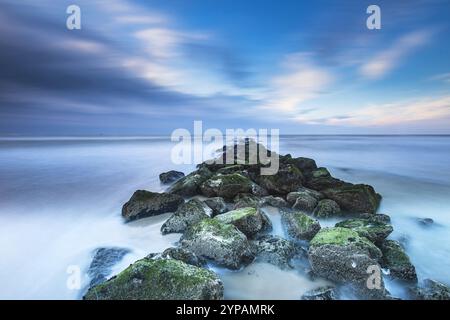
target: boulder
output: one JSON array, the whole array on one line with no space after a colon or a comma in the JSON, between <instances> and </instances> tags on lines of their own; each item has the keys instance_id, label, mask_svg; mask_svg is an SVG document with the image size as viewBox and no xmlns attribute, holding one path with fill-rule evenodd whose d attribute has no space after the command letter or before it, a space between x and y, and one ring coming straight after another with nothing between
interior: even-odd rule
<instances>
[{"instance_id":1,"label":"boulder","mask_svg":"<svg viewBox=\"0 0 450 320\"><path fill-rule=\"evenodd\" d=\"M383 254L381 264L384 268L388 268L392 277L407 281L417 282L417 276L415 268L411 262L407 254L398 241L390 240L385 240L380 247Z\"/></svg>"},{"instance_id":2,"label":"boulder","mask_svg":"<svg viewBox=\"0 0 450 320\"><path fill-rule=\"evenodd\" d=\"M262 187L255 183L253 183L252 186L252 191L251 191L253 195L260 197L268 196L269 194L266 189L262 188Z\"/></svg>"},{"instance_id":3,"label":"boulder","mask_svg":"<svg viewBox=\"0 0 450 320\"><path fill-rule=\"evenodd\" d=\"M238 173L232 173L234 174L223 175L217 174L205 181L200 187L202 194L208 197L214 197L218 196L227 199L232 199L240 193L252 193L252 188L253 182L248 178Z\"/></svg>"},{"instance_id":4,"label":"boulder","mask_svg":"<svg viewBox=\"0 0 450 320\"><path fill-rule=\"evenodd\" d=\"M287 231L288 235L293 238L297 240L311 240L317 233L321 228L320 223L316 220L310 217L304 213L299 211L288 212L282 211L282 222Z\"/></svg>"},{"instance_id":5,"label":"boulder","mask_svg":"<svg viewBox=\"0 0 450 320\"><path fill-rule=\"evenodd\" d=\"M286 198L289 204L293 205L299 196L307 195L310 196L314 197L317 201L324 199L324 195L321 193L315 190L304 187L300 187L295 191L288 194Z\"/></svg>"},{"instance_id":6,"label":"boulder","mask_svg":"<svg viewBox=\"0 0 450 320\"><path fill-rule=\"evenodd\" d=\"M238 194L233 200L234 204L233 205L233 209L237 209L241 208L252 207L256 208L260 202L260 198L252 194L250 194L244 193L246 194Z\"/></svg>"},{"instance_id":7,"label":"boulder","mask_svg":"<svg viewBox=\"0 0 450 320\"><path fill-rule=\"evenodd\" d=\"M317 167L316 162L312 159L303 157L299 157L297 158L293 158L289 161L293 164L299 169L300 169L304 176L307 177L311 176L313 171L317 169Z\"/></svg>"},{"instance_id":8,"label":"boulder","mask_svg":"<svg viewBox=\"0 0 450 320\"><path fill-rule=\"evenodd\" d=\"M365 237L371 241L375 243L380 243L389 236L393 232L393 228L390 224L383 222L376 218L372 219L372 218L363 219L357 218L345 220L340 222L335 225L337 227L349 228L357 232L361 236Z\"/></svg>"},{"instance_id":9,"label":"boulder","mask_svg":"<svg viewBox=\"0 0 450 320\"><path fill-rule=\"evenodd\" d=\"M169 184L174 182L184 177L185 176L183 172L175 171L176 170L173 170L159 174L159 178L162 184Z\"/></svg>"},{"instance_id":10,"label":"boulder","mask_svg":"<svg viewBox=\"0 0 450 320\"><path fill-rule=\"evenodd\" d=\"M293 205L292 206L293 209L304 211L310 213L312 213L316 206L317 206L318 202L315 197L312 196L308 194L300 194L296 199Z\"/></svg>"},{"instance_id":11,"label":"boulder","mask_svg":"<svg viewBox=\"0 0 450 320\"><path fill-rule=\"evenodd\" d=\"M181 233L185 231L188 226L196 223L205 218L209 218L208 211L209 208L201 201L197 199L192 199L187 202L180 205L174 214L161 226L161 230L162 234L177 233Z\"/></svg>"},{"instance_id":12,"label":"boulder","mask_svg":"<svg viewBox=\"0 0 450 320\"><path fill-rule=\"evenodd\" d=\"M150 216L154 216L168 212L175 212L181 204L184 203L184 199L178 195L167 193L158 193L141 190L137 190L132 196L128 202L122 207L122 216L128 221Z\"/></svg>"},{"instance_id":13,"label":"boulder","mask_svg":"<svg viewBox=\"0 0 450 320\"><path fill-rule=\"evenodd\" d=\"M308 291L302 295L301 300L338 300L339 296L337 291L335 287L331 286L324 286L326 287L322 287Z\"/></svg>"},{"instance_id":14,"label":"boulder","mask_svg":"<svg viewBox=\"0 0 450 320\"><path fill-rule=\"evenodd\" d=\"M181 239L181 246L193 252L198 256L206 258L211 260L218 264L231 269L238 269L243 265L250 263L254 257L250 249L250 246L246 236L233 225L224 223L214 218L215 219L205 219L194 225L189 227Z\"/></svg>"},{"instance_id":15,"label":"boulder","mask_svg":"<svg viewBox=\"0 0 450 320\"><path fill-rule=\"evenodd\" d=\"M184 248L178 247L172 247L165 250L161 253L153 253L148 255L147 258L152 259L164 258L167 259L174 259L182 261L185 263L199 267L204 267L206 264L206 260L198 256L194 253Z\"/></svg>"},{"instance_id":16,"label":"boulder","mask_svg":"<svg viewBox=\"0 0 450 320\"><path fill-rule=\"evenodd\" d=\"M92 261L88 269L87 273L91 280L89 285L92 286L105 282L110 274L114 265L118 263L122 260L124 256L130 252L130 250L125 248L112 247L108 248L99 248L95 250L94 256Z\"/></svg>"},{"instance_id":17,"label":"boulder","mask_svg":"<svg viewBox=\"0 0 450 320\"><path fill-rule=\"evenodd\" d=\"M223 198L221 197L215 197L204 200L204 202L212 211L211 217L224 213L228 211L228 207Z\"/></svg>"},{"instance_id":18,"label":"boulder","mask_svg":"<svg viewBox=\"0 0 450 320\"><path fill-rule=\"evenodd\" d=\"M296 190L302 186L303 176L301 172L298 168L291 164L284 165L280 164L280 167L277 173L273 175L262 175L254 178L257 183L262 187L267 190L270 194L283 195Z\"/></svg>"},{"instance_id":19,"label":"boulder","mask_svg":"<svg viewBox=\"0 0 450 320\"><path fill-rule=\"evenodd\" d=\"M187 264L179 260L171 259L151 259L145 258L135 262L126 269L106 282L90 288L84 297L87 300L215 300L223 298L223 285L220 279L212 271Z\"/></svg>"},{"instance_id":20,"label":"boulder","mask_svg":"<svg viewBox=\"0 0 450 320\"><path fill-rule=\"evenodd\" d=\"M335 216L340 214L341 210L339 205L334 201L330 199L324 199L319 201L317 205L314 209L313 211L313 215L319 218L327 218Z\"/></svg>"},{"instance_id":21,"label":"boulder","mask_svg":"<svg viewBox=\"0 0 450 320\"><path fill-rule=\"evenodd\" d=\"M251 248L253 253L256 257L257 261L260 261L272 264L284 269L290 268L290 260L295 256L296 250L293 244L289 241L278 236L269 235L265 235L256 239L258 240L251 241Z\"/></svg>"},{"instance_id":22,"label":"boulder","mask_svg":"<svg viewBox=\"0 0 450 320\"><path fill-rule=\"evenodd\" d=\"M279 197L269 196L265 196L267 197L263 197L259 202L259 206L261 207L266 206L270 206L278 208L283 208L288 207L288 204L283 198Z\"/></svg>"},{"instance_id":23,"label":"boulder","mask_svg":"<svg viewBox=\"0 0 450 320\"><path fill-rule=\"evenodd\" d=\"M232 224L243 233L248 237L254 237L257 233L270 230L272 227L270 220L262 211L253 207L245 207L239 209L233 210L217 216L214 219L226 224Z\"/></svg>"},{"instance_id":24,"label":"boulder","mask_svg":"<svg viewBox=\"0 0 450 320\"><path fill-rule=\"evenodd\" d=\"M423 281L422 285L415 288L411 290L412 296L417 300L450 300L450 287L440 282L431 279L427 279Z\"/></svg>"},{"instance_id":25,"label":"boulder","mask_svg":"<svg viewBox=\"0 0 450 320\"><path fill-rule=\"evenodd\" d=\"M176 194L187 197L194 196L200 193L200 185L214 174L205 167L202 167L197 170L178 180L169 188L168 192L173 193L171 194Z\"/></svg>"},{"instance_id":26,"label":"boulder","mask_svg":"<svg viewBox=\"0 0 450 320\"><path fill-rule=\"evenodd\" d=\"M305 184L308 187L312 189L321 191L325 189L339 187L346 184L345 182L335 178L330 175L329 171L325 168L321 167L311 172Z\"/></svg>"},{"instance_id":27,"label":"boulder","mask_svg":"<svg viewBox=\"0 0 450 320\"><path fill-rule=\"evenodd\" d=\"M433 225L434 224L434 220L430 218L417 218L416 220L420 226L425 227L429 227Z\"/></svg>"},{"instance_id":28,"label":"boulder","mask_svg":"<svg viewBox=\"0 0 450 320\"><path fill-rule=\"evenodd\" d=\"M347 184L342 186L330 188L322 191L326 197L335 201L340 206L341 210L347 213L354 213L358 214L363 213L375 214L378 208L382 197L376 192L372 186L361 184Z\"/></svg>"}]
</instances>

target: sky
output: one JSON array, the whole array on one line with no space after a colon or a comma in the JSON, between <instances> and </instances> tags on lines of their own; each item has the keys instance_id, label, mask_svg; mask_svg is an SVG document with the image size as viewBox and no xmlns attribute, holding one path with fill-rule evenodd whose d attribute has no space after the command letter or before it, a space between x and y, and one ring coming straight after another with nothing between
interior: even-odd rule
<instances>
[{"instance_id":1,"label":"sky","mask_svg":"<svg viewBox=\"0 0 450 320\"><path fill-rule=\"evenodd\" d=\"M329 1L267 0L161 0L157 1L131 0L0 0L0 136L91 135L135 135L168 134L179 127L193 131L193 120L202 120L204 128L233 129L279 129L281 134L450 134L450 0ZM381 30L369 30L366 26L367 6L377 4L381 10ZM81 30L68 30L66 8L73 3L81 8Z\"/></svg>"}]
</instances>

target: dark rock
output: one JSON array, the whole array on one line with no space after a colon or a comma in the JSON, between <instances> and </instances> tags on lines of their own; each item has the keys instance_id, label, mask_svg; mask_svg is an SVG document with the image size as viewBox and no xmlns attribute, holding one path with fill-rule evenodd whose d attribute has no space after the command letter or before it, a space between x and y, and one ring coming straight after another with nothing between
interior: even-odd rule
<instances>
[{"instance_id":1,"label":"dark rock","mask_svg":"<svg viewBox=\"0 0 450 320\"><path fill-rule=\"evenodd\" d=\"M106 282L91 288L83 298L87 300L215 300L223 298L223 285L221 281L212 271L187 264L179 260L173 259L151 259L145 258L139 260L117 275Z\"/></svg>"},{"instance_id":2,"label":"dark rock","mask_svg":"<svg viewBox=\"0 0 450 320\"><path fill-rule=\"evenodd\" d=\"M303 195L298 195L295 202L292 206L293 209L304 211L308 213L312 213L316 207L318 203L318 201L313 196L306 194L301 194Z\"/></svg>"},{"instance_id":3,"label":"dark rock","mask_svg":"<svg viewBox=\"0 0 450 320\"><path fill-rule=\"evenodd\" d=\"M317 205L314 209L313 211L313 215L319 218L327 218L335 216L340 214L341 211L339 205L334 201L330 199L323 199L325 200L320 200Z\"/></svg>"},{"instance_id":4,"label":"dark rock","mask_svg":"<svg viewBox=\"0 0 450 320\"><path fill-rule=\"evenodd\" d=\"M417 282L417 276L415 268L411 262L408 256L398 241L390 240L385 240L380 247L383 253L383 257L381 261L381 265L385 268L388 268L392 277L407 281Z\"/></svg>"},{"instance_id":5,"label":"dark rock","mask_svg":"<svg viewBox=\"0 0 450 320\"><path fill-rule=\"evenodd\" d=\"M358 215L359 218L364 219L368 219L372 221L380 223L389 224L391 223L391 219L389 215L383 214L374 214L366 213L362 213Z\"/></svg>"},{"instance_id":6,"label":"dark rock","mask_svg":"<svg viewBox=\"0 0 450 320\"><path fill-rule=\"evenodd\" d=\"M203 202L197 199L192 199L187 202L180 205L174 214L161 226L161 230L162 234L177 233L181 233L185 231L187 227L198 222L203 219L209 218L207 207L203 203Z\"/></svg>"},{"instance_id":7,"label":"dark rock","mask_svg":"<svg viewBox=\"0 0 450 320\"><path fill-rule=\"evenodd\" d=\"M228 207L223 198L221 197L215 197L204 200L204 202L208 207L212 209L212 212L211 217L224 213L228 211Z\"/></svg>"},{"instance_id":8,"label":"dark rock","mask_svg":"<svg viewBox=\"0 0 450 320\"><path fill-rule=\"evenodd\" d=\"M372 186L361 184L354 185L350 184L347 184L343 186L330 188L322 191L326 197L333 200L338 203L342 211L349 213L368 213L375 214L378 208L382 197L377 193L375 191Z\"/></svg>"},{"instance_id":9,"label":"dark rock","mask_svg":"<svg viewBox=\"0 0 450 320\"><path fill-rule=\"evenodd\" d=\"M92 286L105 282L112 271L112 267L121 261L125 255L131 251L129 249L123 248L112 247L110 248L100 248L96 249L93 259L88 269L87 273L91 280L89 285Z\"/></svg>"},{"instance_id":10,"label":"dark rock","mask_svg":"<svg viewBox=\"0 0 450 320\"><path fill-rule=\"evenodd\" d=\"M169 184L174 182L184 177L185 176L183 172L175 171L176 170L173 170L159 174L159 178L162 184Z\"/></svg>"},{"instance_id":11,"label":"dark rock","mask_svg":"<svg viewBox=\"0 0 450 320\"><path fill-rule=\"evenodd\" d=\"M252 194L247 194L243 193L245 194L238 194L233 200L234 203L233 208L234 210L241 208L252 207L256 208L260 202L260 198Z\"/></svg>"},{"instance_id":12,"label":"dark rock","mask_svg":"<svg viewBox=\"0 0 450 320\"><path fill-rule=\"evenodd\" d=\"M324 199L324 195L321 193L315 190L304 187L300 187L295 191L288 194L286 198L289 204L293 205L299 196L307 195L313 197L318 201Z\"/></svg>"},{"instance_id":13,"label":"dark rock","mask_svg":"<svg viewBox=\"0 0 450 320\"><path fill-rule=\"evenodd\" d=\"M169 188L168 192L179 195L188 197L196 195L200 193L200 185L209 178L213 175L211 171L204 167L202 167L177 181Z\"/></svg>"},{"instance_id":14,"label":"dark rock","mask_svg":"<svg viewBox=\"0 0 450 320\"><path fill-rule=\"evenodd\" d=\"M316 220L310 217L304 213L299 211L288 212L284 211L282 213L282 222L285 227L287 231L288 235L297 240L311 240L317 233L321 228L320 223Z\"/></svg>"},{"instance_id":15,"label":"dark rock","mask_svg":"<svg viewBox=\"0 0 450 320\"><path fill-rule=\"evenodd\" d=\"M424 227L429 227L433 225L434 224L434 220L430 218L417 218L417 222L420 223L418 224Z\"/></svg>"},{"instance_id":16,"label":"dark rock","mask_svg":"<svg viewBox=\"0 0 450 320\"><path fill-rule=\"evenodd\" d=\"M214 219L227 224L232 224L235 226L248 237L252 237L261 232L270 230L272 227L271 223L268 217L260 210L253 207L247 207L229 211L225 213L217 216Z\"/></svg>"},{"instance_id":17,"label":"dark rock","mask_svg":"<svg viewBox=\"0 0 450 320\"><path fill-rule=\"evenodd\" d=\"M346 184L345 182L335 178L330 175L329 171L325 168L321 167L311 172L309 177L305 184L308 187L312 189L321 191L325 189L338 187L342 186Z\"/></svg>"},{"instance_id":18,"label":"dark rock","mask_svg":"<svg viewBox=\"0 0 450 320\"><path fill-rule=\"evenodd\" d=\"M292 243L280 237L271 235L265 235L256 239L258 240L251 241L251 245L252 251L258 261L266 262L277 266L283 269L291 268L290 262L296 253L296 249Z\"/></svg>"},{"instance_id":19,"label":"dark rock","mask_svg":"<svg viewBox=\"0 0 450 320\"><path fill-rule=\"evenodd\" d=\"M413 297L417 300L450 300L450 287L440 282L431 279L427 279L423 281L422 285L411 290Z\"/></svg>"},{"instance_id":20,"label":"dark rock","mask_svg":"<svg viewBox=\"0 0 450 320\"><path fill-rule=\"evenodd\" d=\"M302 295L301 300L338 300L339 296L335 287L329 286L324 286L326 287L321 287L317 289L311 290L307 292Z\"/></svg>"},{"instance_id":21,"label":"dark rock","mask_svg":"<svg viewBox=\"0 0 450 320\"><path fill-rule=\"evenodd\" d=\"M213 260L216 263L231 269L238 269L243 265L250 263L254 257L250 249L250 246L246 236L233 225L224 223L215 218L213 219L205 219L194 225L189 227L181 239L181 246L193 252L198 256Z\"/></svg>"},{"instance_id":22,"label":"dark rock","mask_svg":"<svg viewBox=\"0 0 450 320\"><path fill-rule=\"evenodd\" d=\"M168 212L174 212L185 201L182 197L174 194L166 193L158 193L141 190L137 190L127 203L122 207L122 216L128 221L150 216L154 216Z\"/></svg>"},{"instance_id":23,"label":"dark rock","mask_svg":"<svg viewBox=\"0 0 450 320\"><path fill-rule=\"evenodd\" d=\"M179 260L191 265L193 265L199 267L203 267L206 265L207 261L203 258L199 257L194 253L184 248L178 247L173 247L165 250L164 251L161 255L162 258L169 258Z\"/></svg>"},{"instance_id":24,"label":"dark rock","mask_svg":"<svg viewBox=\"0 0 450 320\"><path fill-rule=\"evenodd\" d=\"M283 195L296 190L302 186L303 176L301 172L298 168L291 164L284 165L280 164L280 167L277 173L273 175L262 175L254 178L257 183L271 194L279 195Z\"/></svg>"},{"instance_id":25,"label":"dark rock","mask_svg":"<svg viewBox=\"0 0 450 320\"><path fill-rule=\"evenodd\" d=\"M288 207L288 204L283 198L279 197L269 196L265 196L267 197L263 197L259 202L259 206L261 207L266 206L270 206L278 208L283 208Z\"/></svg>"},{"instance_id":26,"label":"dark rock","mask_svg":"<svg viewBox=\"0 0 450 320\"><path fill-rule=\"evenodd\" d=\"M216 175L205 181L200 187L202 194L208 197L214 197L218 196L222 197L226 199L232 199L240 193L252 193L252 188L253 182L249 179L238 173L223 175Z\"/></svg>"}]
</instances>

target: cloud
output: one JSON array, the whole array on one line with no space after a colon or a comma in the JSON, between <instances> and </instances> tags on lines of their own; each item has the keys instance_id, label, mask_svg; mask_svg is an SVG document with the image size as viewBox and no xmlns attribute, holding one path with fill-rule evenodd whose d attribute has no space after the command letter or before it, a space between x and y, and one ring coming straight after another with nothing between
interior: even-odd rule
<instances>
[{"instance_id":1,"label":"cloud","mask_svg":"<svg viewBox=\"0 0 450 320\"><path fill-rule=\"evenodd\" d=\"M450 84L450 72L448 73L438 74L433 76L429 78L429 80L434 81L441 81L445 83Z\"/></svg>"},{"instance_id":2,"label":"cloud","mask_svg":"<svg viewBox=\"0 0 450 320\"><path fill-rule=\"evenodd\" d=\"M431 32L427 31L416 31L403 36L389 48L377 54L360 67L359 71L362 76L369 79L378 79L382 78L403 62L403 59L415 49L425 44L431 36Z\"/></svg>"}]
</instances>

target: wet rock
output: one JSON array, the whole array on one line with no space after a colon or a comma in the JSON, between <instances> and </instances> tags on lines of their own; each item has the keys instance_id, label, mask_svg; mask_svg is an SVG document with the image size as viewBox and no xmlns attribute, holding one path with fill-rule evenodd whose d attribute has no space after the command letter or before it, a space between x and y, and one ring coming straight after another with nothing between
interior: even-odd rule
<instances>
[{"instance_id":1,"label":"wet rock","mask_svg":"<svg viewBox=\"0 0 450 320\"><path fill-rule=\"evenodd\" d=\"M188 226L196 223L205 218L209 218L207 207L203 203L203 202L197 199L192 199L187 202L180 205L176 211L161 227L161 231L163 235L171 233L181 233L185 231Z\"/></svg>"},{"instance_id":2,"label":"wet rock","mask_svg":"<svg viewBox=\"0 0 450 320\"><path fill-rule=\"evenodd\" d=\"M383 255L381 262L382 268L388 268L392 277L407 281L417 282L417 276L415 268L411 262L408 256L398 241L390 240L385 240L380 247L382 251Z\"/></svg>"},{"instance_id":3,"label":"wet rock","mask_svg":"<svg viewBox=\"0 0 450 320\"><path fill-rule=\"evenodd\" d=\"M288 235L293 238L297 240L311 240L317 233L321 228L320 223L316 220L310 217L304 213L299 211L288 212L282 211L282 222L287 231Z\"/></svg>"},{"instance_id":4,"label":"wet rock","mask_svg":"<svg viewBox=\"0 0 450 320\"><path fill-rule=\"evenodd\" d=\"M254 237L257 233L270 230L272 227L271 223L268 217L260 210L253 207L246 207L230 211L225 213L217 216L214 219L227 224L232 224L235 226L248 237Z\"/></svg>"},{"instance_id":5,"label":"wet rock","mask_svg":"<svg viewBox=\"0 0 450 320\"><path fill-rule=\"evenodd\" d=\"M433 225L434 224L434 220L430 218L417 218L417 220L418 224L424 227L429 227Z\"/></svg>"},{"instance_id":6,"label":"wet rock","mask_svg":"<svg viewBox=\"0 0 450 320\"><path fill-rule=\"evenodd\" d=\"M295 191L288 194L286 198L289 204L293 205L299 196L307 195L312 197L319 201L323 199L324 199L324 195L321 193L312 189L310 189L305 187L301 187Z\"/></svg>"},{"instance_id":7,"label":"wet rock","mask_svg":"<svg viewBox=\"0 0 450 320\"><path fill-rule=\"evenodd\" d=\"M297 197L295 202L292 206L293 209L304 211L308 213L312 213L316 206L317 206L318 202L313 196L306 194L302 194Z\"/></svg>"},{"instance_id":8,"label":"wet rock","mask_svg":"<svg viewBox=\"0 0 450 320\"><path fill-rule=\"evenodd\" d=\"M391 223L391 219L389 215L383 214L378 214L362 213L358 215L359 218L364 219L369 219L372 221L374 221L380 223L389 224Z\"/></svg>"},{"instance_id":9,"label":"wet rock","mask_svg":"<svg viewBox=\"0 0 450 320\"><path fill-rule=\"evenodd\" d=\"M87 300L215 300L223 298L223 285L221 281L212 271L187 264L179 260L173 259L151 259L145 258L135 262L126 269L106 282L90 288L84 297Z\"/></svg>"},{"instance_id":10,"label":"wet rock","mask_svg":"<svg viewBox=\"0 0 450 320\"><path fill-rule=\"evenodd\" d=\"M296 250L293 244L289 241L278 236L268 235L260 237L257 240L251 241L251 246L253 254L257 257L256 259L260 261L269 263L277 266L283 269L290 268L290 261L295 256Z\"/></svg>"},{"instance_id":11,"label":"wet rock","mask_svg":"<svg viewBox=\"0 0 450 320\"><path fill-rule=\"evenodd\" d=\"M268 194L267 190L266 190L257 184L255 183L253 183L252 186L252 194L256 196L261 197L268 196Z\"/></svg>"},{"instance_id":12,"label":"wet rock","mask_svg":"<svg viewBox=\"0 0 450 320\"><path fill-rule=\"evenodd\" d=\"M270 206L278 208L283 208L288 207L288 204L283 198L279 197L269 196L265 196L267 197L263 197L259 202L259 206L261 207L266 206Z\"/></svg>"},{"instance_id":13,"label":"wet rock","mask_svg":"<svg viewBox=\"0 0 450 320\"><path fill-rule=\"evenodd\" d=\"M289 161L293 164L299 169L300 169L304 176L307 177L311 176L313 171L317 169L317 167L316 162L312 159L303 157L299 157L297 158L293 158Z\"/></svg>"},{"instance_id":14,"label":"wet rock","mask_svg":"<svg viewBox=\"0 0 450 320\"><path fill-rule=\"evenodd\" d=\"M313 215L319 218L327 218L335 216L340 214L341 210L338 204L334 201L330 199L323 199L325 200L320 200L317 205L314 209L313 211Z\"/></svg>"},{"instance_id":15,"label":"wet rock","mask_svg":"<svg viewBox=\"0 0 450 320\"><path fill-rule=\"evenodd\" d=\"M213 173L205 167L202 167L197 170L184 177L177 181L169 188L168 192L179 195L188 197L196 195L200 193L200 185L205 181L211 177Z\"/></svg>"},{"instance_id":16,"label":"wet rock","mask_svg":"<svg viewBox=\"0 0 450 320\"><path fill-rule=\"evenodd\" d=\"M224 223L215 218L213 219L205 219L187 229L181 239L181 246L193 252L198 256L209 259L220 265L224 266L231 269L238 269L243 265L250 263L254 257L250 249L250 246L246 236L233 225Z\"/></svg>"},{"instance_id":17,"label":"wet rock","mask_svg":"<svg viewBox=\"0 0 450 320\"><path fill-rule=\"evenodd\" d=\"M232 209L237 209L241 208L252 207L256 208L259 204L260 198L252 194L238 194L233 200L234 204Z\"/></svg>"},{"instance_id":18,"label":"wet rock","mask_svg":"<svg viewBox=\"0 0 450 320\"><path fill-rule=\"evenodd\" d=\"M303 176L300 170L292 164L288 164L284 165L280 164L280 167L277 173L273 175L262 175L255 178L257 183L271 194L279 195L283 195L296 190L302 186Z\"/></svg>"},{"instance_id":19,"label":"wet rock","mask_svg":"<svg viewBox=\"0 0 450 320\"><path fill-rule=\"evenodd\" d=\"M450 287L440 282L431 279L427 279L423 281L422 285L415 288L411 290L411 293L416 300L450 300Z\"/></svg>"},{"instance_id":20,"label":"wet rock","mask_svg":"<svg viewBox=\"0 0 450 320\"><path fill-rule=\"evenodd\" d=\"M347 184L342 186L330 188L322 191L326 197L335 201L340 206L341 210L347 213L368 213L375 214L378 208L382 197L377 193L375 191L372 186L361 184L354 185L352 184Z\"/></svg>"},{"instance_id":21,"label":"wet rock","mask_svg":"<svg viewBox=\"0 0 450 320\"><path fill-rule=\"evenodd\" d=\"M228 207L223 198L221 197L215 197L204 200L204 202L212 211L211 217L224 213L228 211Z\"/></svg>"},{"instance_id":22,"label":"wet rock","mask_svg":"<svg viewBox=\"0 0 450 320\"><path fill-rule=\"evenodd\" d=\"M358 218L345 220L340 222L335 225L337 227L349 228L357 232L361 236L365 237L371 241L375 243L380 243L390 235L393 231L393 227L389 224L384 222L380 222L380 219L374 218L374 220L370 217L366 219L360 219Z\"/></svg>"},{"instance_id":23,"label":"wet rock","mask_svg":"<svg viewBox=\"0 0 450 320\"><path fill-rule=\"evenodd\" d=\"M175 171L176 170L173 170L159 174L159 178L162 184L169 184L174 182L184 177L185 176L183 172Z\"/></svg>"},{"instance_id":24,"label":"wet rock","mask_svg":"<svg viewBox=\"0 0 450 320\"><path fill-rule=\"evenodd\" d=\"M184 248L178 247L173 247L165 250L164 251L161 255L162 258L169 258L179 260L191 265L193 265L199 267L204 267L206 264L206 260L200 257L199 257L194 253Z\"/></svg>"},{"instance_id":25,"label":"wet rock","mask_svg":"<svg viewBox=\"0 0 450 320\"><path fill-rule=\"evenodd\" d=\"M176 211L179 206L184 203L184 199L180 196L168 193L158 193L141 190L137 190L132 196L128 202L122 207L122 216L128 221L150 216L158 215L163 213Z\"/></svg>"},{"instance_id":26,"label":"wet rock","mask_svg":"<svg viewBox=\"0 0 450 320\"><path fill-rule=\"evenodd\" d=\"M213 197L218 196L222 197L226 199L232 199L240 193L251 193L253 184L251 180L238 173L223 175L216 175L205 181L200 187L202 194L208 197Z\"/></svg>"},{"instance_id":27,"label":"wet rock","mask_svg":"<svg viewBox=\"0 0 450 320\"><path fill-rule=\"evenodd\" d=\"M131 251L129 249L123 248L112 247L110 248L100 248L96 249L93 259L88 269L87 273L91 280L89 285L92 286L105 282L112 271L112 267L121 261L125 255Z\"/></svg>"},{"instance_id":28,"label":"wet rock","mask_svg":"<svg viewBox=\"0 0 450 320\"><path fill-rule=\"evenodd\" d=\"M335 178L330 175L329 171L325 168L321 167L311 172L309 177L305 184L308 187L312 189L321 191L325 189L338 187L342 186L346 184L345 182Z\"/></svg>"},{"instance_id":29,"label":"wet rock","mask_svg":"<svg viewBox=\"0 0 450 320\"><path fill-rule=\"evenodd\" d=\"M301 300L338 300L339 296L337 291L335 287L331 286L326 286L324 287L320 287L320 288L308 291L302 295Z\"/></svg>"}]
</instances>

